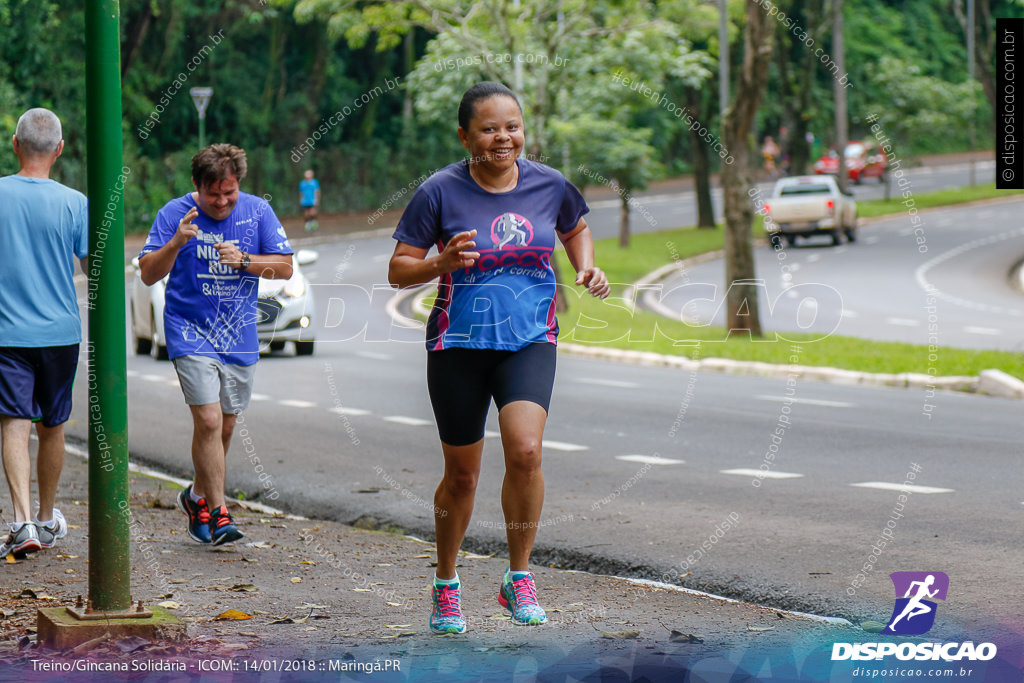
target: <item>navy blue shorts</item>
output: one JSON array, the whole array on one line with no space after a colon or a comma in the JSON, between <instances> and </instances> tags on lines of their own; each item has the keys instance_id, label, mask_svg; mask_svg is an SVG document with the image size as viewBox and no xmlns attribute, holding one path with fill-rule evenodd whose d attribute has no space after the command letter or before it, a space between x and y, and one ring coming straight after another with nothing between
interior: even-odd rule
<instances>
[{"instance_id":1,"label":"navy blue shorts","mask_svg":"<svg viewBox=\"0 0 1024 683\"><path fill-rule=\"evenodd\" d=\"M556 345L539 341L516 351L456 348L427 352L427 386L441 442L454 446L462 446L474 443L483 438L488 410L492 397L499 410L509 403L524 400L533 402L548 410L553 386L556 362Z\"/></svg>"},{"instance_id":2,"label":"navy blue shorts","mask_svg":"<svg viewBox=\"0 0 1024 683\"><path fill-rule=\"evenodd\" d=\"M34 420L40 419L45 427L54 427L68 421L72 406L72 390L79 357L79 343L67 346L45 347L0 347L0 415Z\"/></svg>"}]
</instances>

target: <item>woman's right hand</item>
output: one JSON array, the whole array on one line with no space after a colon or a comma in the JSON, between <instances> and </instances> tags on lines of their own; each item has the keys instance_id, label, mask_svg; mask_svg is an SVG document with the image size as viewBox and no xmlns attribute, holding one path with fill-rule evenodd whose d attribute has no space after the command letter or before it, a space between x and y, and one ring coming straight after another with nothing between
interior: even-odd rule
<instances>
[{"instance_id":1,"label":"woman's right hand","mask_svg":"<svg viewBox=\"0 0 1024 683\"><path fill-rule=\"evenodd\" d=\"M468 231L461 232L452 237L439 255L439 269L446 273L472 267L480 256L479 252L471 251L476 245L472 239L478 234L476 229Z\"/></svg>"}]
</instances>

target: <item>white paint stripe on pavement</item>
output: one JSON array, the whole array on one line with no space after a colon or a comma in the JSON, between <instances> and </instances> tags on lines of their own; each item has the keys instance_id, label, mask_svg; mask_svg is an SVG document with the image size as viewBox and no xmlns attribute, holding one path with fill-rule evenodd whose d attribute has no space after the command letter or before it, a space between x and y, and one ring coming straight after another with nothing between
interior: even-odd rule
<instances>
[{"instance_id":1,"label":"white paint stripe on pavement","mask_svg":"<svg viewBox=\"0 0 1024 683\"><path fill-rule=\"evenodd\" d=\"M636 388L640 386L633 382L613 380L594 378L580 378L575 381L584 384L622 388Z\"/></svg>"},{"instance_id":2,"label":"white paint stripe on pavement","mask_svg":"<svg viewBox=\"0 0 1024 683\"><path fill-rule=\"evenodd\" d=\"M770 470L766 471L755 469L741 468L737 469L723 470L719 473L753 477L761 479L767 478L770 479L779 479L802 478L803 474L783 472Z\"/></svg>"},{"instance_id":3,"label":"white paint stripe on pavement","mask_svg":"<svg viewBox=\"0 0 1024 683\"><path fill-rule=\"evenodd\" d=\"M588 450L589 447L581 445L557 441L542 440L542 448L570 452L574 452Z\"/></svg>"},{"instance_id":4,"label":"white paint stripe on pavement","mask_svg":"<svg viewBox=\"0 0 1024 683\"><path fill-rule=\"evenodd\" d=\"M644 464L661 465L683 464L686 462L681 460L666 458L654 455L631 454L631 455L614 456L617 459L630 462L635 462Z\"/></svg>"},{"instance_id":5,"label":"white paint stripe on pavement","mask_svg":"<svg viewBox=\"0 0 1024 683\"><path fill-rule=\"evenodd\" d=\"M286 399L278 401L278 404L286 407L305 408L315 408L317 403L301 400Z\"/></svg>"},{"instance_id":6,"label":"white paint stripe on pavement","mask_svg":"<svg viewBox=\"0 0 1024 683\"><path fill-rule=\"evenodd\" d=\"M150 374L145 374L140 376L140 379L147 381L154 382L163 382L168 380L169 378L162 376Z\"/></svg>"},{"instance_id":7,"label":"white paint stripe on pavement","mask_svg":"<svg viewBox=\"0 0 1024 683\"><path fill-rule=\"evenodd\" d=\"M253 393L250 398L251 401L267 401L271 399L269 395L257 393Z\"/></svg>"},{"instance_id":8,"label":"white paint stripe on pavement","mask_svg":"<svg viewBox=\"0 0 1024 683\"><path fill-rule=\"evenodd\" d=\"M356 355L364 358L376 360L391 360L393 357L387 354L373 352L361 351L356 353Z\"/></svg>"},{"instance_id":9,"label":"white paint stripe on pavement","mask_svg":"<svg viewBox=\"0 0 1024 683\"><path fill-rule=\"evenodd\" d=\"M127 370L126 372L126 376L129 377L138 377L139 375L140 374L136 371L132 370Z\"/></svg>"},{"instance_id":10,"label":"white paint stripe on pavement","mask_svg":"<svg viewBox=\"0 0 1024 683\"><path fill-rule=\"evenodd\" d=\"M911 327L915 327L919 325L919 321L911 319L899 318L889 317L891 318L886 318L885 322L891 325Z\"/></svg>"},{"instance_id":11,"label":"white paint stripe on pavement","mask_svg":"<svg viewBox=\"0 0 1024 683\"><path fill-rule=\"evenodd\" d=\"M484 437L487 438L495 438L500 437L500 433L490 430L485 430Z\"/></svg>"},{"instance_id":12,"label":"white paint stripe on pavement","mask_svg":"<svg viewBox=\"0 0 1024 683\"><path fill-rule=\"evenodd\" d=\"M929 494L948 493L954 492L953 489L912 485L908 485L895 483L879 482L865 482L852 484L850 486L893 491L901 491L913 493Z\"/></svg>"},{"instance_id":13,"label":"white paint stripe on pavement","mask_svg":"<svg viewBox=\"0 0 1024 683\"><path fill-rule=\"evenodd\" d=\"M841 316L845 318L857 318L859 314L853 310L843 309L841 312Z\"/></svg>"},{"instance_id":14,"label":"white paint stripe on pavement","mask_svg":"<svg viewBox=\"0 0 1024 683\"><path fill-rule=\"evenodd\" d=\"M832 407L840 407L844 408L853 407L856 404L845 402L803 398L790 398L782 396L759 395L754 398L761 400L821 406Z\"/></svg>"},{"instance_id":15,"label":"white paint stripe on pavement","mask_svg":"<svg viewBox=\"0 0 1024 683\"><path fill-rule=\"evenodd\" d=\"M331 412L339 415L354 416L361 416L370 415L372 411L361 409L341 406L337 406L328 410Z\"/></svg>"},{"instance_id":16,"label":"white paint stripe on pavement","mask_svg":"<svg viewBox=\"0 0 1024 683\"><path fill-rule=\"evenodd\" d=\"M1001 330L993 328L970 326L964 327L964 332L970 334L997 336L1001 334Z\"/></svg>"},{"instance_id":17,"label":"white paint stripe on pavement","mask_svg":"<svg viewBox=\"0 0 1024 683\"><path fill-rule=\"evenodd\" d=\"M398 424L402 424L410 426L423 426L431 424L433 423L431 421L418 418L402 416L389 416L382 418L386 421Z\"/></svg>"}]
</instances>

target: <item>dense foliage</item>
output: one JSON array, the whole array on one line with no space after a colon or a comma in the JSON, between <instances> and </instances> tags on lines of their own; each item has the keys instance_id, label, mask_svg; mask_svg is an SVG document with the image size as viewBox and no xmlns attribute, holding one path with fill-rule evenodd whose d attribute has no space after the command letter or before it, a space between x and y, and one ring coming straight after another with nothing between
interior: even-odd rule
<instances>
[{"instance_id":1,"label":"dense foliage","mask_svg":"<svg viewBox=\"0 0 1024 683\"><path fill-rule=\"evenodd\" d=\"M374 210L419 176L463 156L455 134L455 112L461 88L478 78L522 79L528 126L536 133L531 150L585 182L591 177L614 178L621 187L633 188L661 175L692 171L696 138L679 112L684 111L718 135L717 16L713 5L695 0L524 0L520 2L433 0L382 2L339 0L227 0L213 4L185 0L124 0L121 4L125 164L132 169L126 200L128 230L146 230L154 211L171 196L190 190L188 163L197 146L197 115L187 90L195 85L214 88L206 123L208 141L230 141L247 149L251 163L245 189L270 196L281 215L297 213L297 184L305 167L317 169L326 210ZM992 111L981 88L967 85L967 52L955 0L860 0L844 4L851 139L866 134L866 113L879 115L904 156L967 149L967 117L974 116L979 146L990 147ZM49 106L63 118L67 147L56 173L63 182L85 189L85 39L82 1L2 0L0 4L0 129L9 140L19 113L29 106ZM794 34L792 23L804 27L827 54L831 45L826 1L786 0L777 3L792 22L777 22L776 53L751 146L783 127L794 140L807 132L827 144L832 130L832 74ZM743 0L730 0L730 51L734 66L742 53L738 38L745 11ZM989 16L1024 16L1019 4L1010 0L977 0ZM665 96L659 102L611 81L620 72ZM519 66L487 55L545 55ZM1 173L16 171L16 158L9 152L0 156ZM808 159L813 150L793 150L793 159ZM594 176L579 176L582 163ZM712 171L721 162L711 151Z\"/></svg>"}]
</instances>

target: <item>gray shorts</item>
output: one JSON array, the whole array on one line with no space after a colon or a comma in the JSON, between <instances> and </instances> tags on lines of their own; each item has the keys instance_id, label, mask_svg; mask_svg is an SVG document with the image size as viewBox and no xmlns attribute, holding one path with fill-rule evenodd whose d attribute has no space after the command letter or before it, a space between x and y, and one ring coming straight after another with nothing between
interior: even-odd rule
<instances>
[{"instance_id":1,"label":"gray shorts","mask_svg":"<svg viewBox=\"0 0 1024 683\"><path fill-rule=\"evenodd\" d=\"M239 414L248 407L251 397L256 364L246 366L222 363L219 359L208 356L188 355L175 358L173 362L187 405L205 405L220 402L223 414Z\"/></svg>"}]
</instances>

